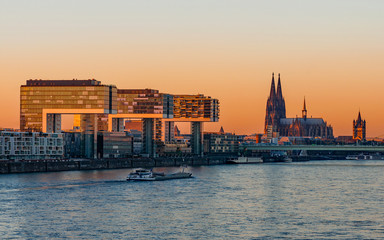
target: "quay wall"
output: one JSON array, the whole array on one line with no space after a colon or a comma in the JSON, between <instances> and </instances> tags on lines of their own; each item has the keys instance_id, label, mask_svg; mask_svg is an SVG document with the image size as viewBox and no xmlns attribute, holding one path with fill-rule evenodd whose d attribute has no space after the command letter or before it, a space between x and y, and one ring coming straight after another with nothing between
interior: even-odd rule
<instances>
[{"instance_id":1,"label":"quay wall","mask_svg":"<svg viewBox=\"0 0 384 240\"><path fill-rule=\"evenodd\" d=\"M186 165L191 166L225 164L226 159L225 157L212 159L205 157L196 157L187 159L177 158L138 158L116 159L92 160L62 160L28 161L11 162L9 161L0 162L0 174L22 173L41 172L67 171L76 170L93 170L110 169L133 168L138 168L167 167Z\"/></svg>"}]
</instances>

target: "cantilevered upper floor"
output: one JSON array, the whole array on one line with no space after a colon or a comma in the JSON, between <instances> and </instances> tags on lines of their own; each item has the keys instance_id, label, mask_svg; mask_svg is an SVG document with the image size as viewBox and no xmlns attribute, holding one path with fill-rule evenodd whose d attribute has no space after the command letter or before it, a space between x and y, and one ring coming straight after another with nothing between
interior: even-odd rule
<instances>
[{"instance_id":1,"label":"cantilevered upper floor","mask_svg":"<svg viewBox=\"0 0 384 240\"><path fill-rule=\"evenodd\" d=\"M117 113L117 88L113 85L104 85L99 81L92 79L87 80L27 80L27 84L20 87L20 130L45 131L44 124L48 114L112 114Z\"/></svg>"},{"instance_id":2,"label":"cantilevered upper floor","mask_svg":"<svg viewBox=\"0 0 384 240\"><path fill-rule=\"evenodd\" d=\"M193 95L177 95L161 93L157 90L151 89L118 89L113 85L105 85L94 79L80 80L74 79L72 80L27 80L25 85L20 86L20 129L24 131L50 131L54 132L60 128L61 122L60 118L61 114L107 114L109 119L118 118L122 119L127 118L150 118L169 119L170 121L191 122L217 122L219 118L219 101L201 94Z\"/></svg>"}]
</instances>

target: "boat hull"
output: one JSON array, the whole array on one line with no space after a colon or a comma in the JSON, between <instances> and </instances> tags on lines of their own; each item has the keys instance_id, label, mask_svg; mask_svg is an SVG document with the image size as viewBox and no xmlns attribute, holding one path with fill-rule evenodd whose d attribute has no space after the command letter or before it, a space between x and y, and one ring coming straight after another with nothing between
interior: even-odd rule
<instances>
[{"instance_id":1,"label":"boat hull","mask_svg":"<svg viewBox=\"0 0 384 240\"><path fill-rule=\"evenodd\" d=\"M249 164L262 163L263 161L263 159L259 157L239 157L236 159L231 159L226 161L227 164Z\"/></svg>"},{"instance_id":2,"label":"boat hull","mask_svg":"<svg viewBox=\"0 0 384 240\"><path fill-rule=\"evenodd\" d=\"M192 177L192 173L185 173L181 172L183 173L176 173L167 175L150 177L141 178L137 177L132 178L130 177L127 178L127 181L161 181L175 179L191 178Z\"/></svg>"}]
</instances>

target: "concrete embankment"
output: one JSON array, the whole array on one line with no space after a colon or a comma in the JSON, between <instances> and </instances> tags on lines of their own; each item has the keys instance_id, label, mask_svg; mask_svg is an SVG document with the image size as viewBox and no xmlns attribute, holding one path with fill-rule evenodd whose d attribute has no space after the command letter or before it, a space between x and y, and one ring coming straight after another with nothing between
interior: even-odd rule
<instances>
[{"instance_id":1,"label":"concrete embankment","mask_svg":"<svg viewBox=\"0 0 384 240\"><path fill-rule=\"evenodd\" d=\"M186 165L191 166L224 164L226 160L226 157L218 158L197 158L154 158L140 158L118 159L94 160L63 160L59 161L57 160L35 161L4 162L0 162L0 174L19 173L42 172L67 171L74 170L88 170L109 169L132 168L137 168L168 167Z\"/></svg>"}]
</instances>

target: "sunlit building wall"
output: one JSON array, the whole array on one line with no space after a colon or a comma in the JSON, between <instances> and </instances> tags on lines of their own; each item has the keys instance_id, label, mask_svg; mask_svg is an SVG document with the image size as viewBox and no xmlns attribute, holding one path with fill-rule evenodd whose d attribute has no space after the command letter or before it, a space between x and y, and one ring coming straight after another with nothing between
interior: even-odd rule
<instances>
[{"instance_id":1,"label":"sunlit building wall","mask_svg":"<svg viewBox=\"0 0 384 240\"><path fill-rule=\"evenodd\" d=\"M142 131L143 129L143 121L141 120L126 120L124 124L124 129L127 131L133 130Z\"/></svg>"},{"instance_id":2,"label":"sunlit building wall","mask_svg":"<svg viewBox=\"0 0 384 240\"><path fill-rule=\"evenodd\" d=\"M142 136L144 153L154 156L156 150L156 145L164 141L164 129L169 130L166 141L171 143L173 139L173 122L191 122L192 145L195 154L202 154L202 138L203 122L217 122L219 118L219 101L203 95L174 95L162 93L153 89L118 89L112 85L102 85L100 81L92 80L28 80L26 84L20 87L20 128L27 131L38 132L61 132L61 114L74 114L74 131L83 132L82 138L86 157L96 157L97 145L97 132L121 132L125 130L124 123L126 119L142 120Z\"/></svg>"},{"instance_id":3,"label":"sunlit building wall","mask_svg":"<svg viewBox=\"0 0 384 240\"><path fill-rule=\"evenodd\" d=\"M354 140L365 141L366 139L366 121L362 119L360 111L359 111L357 120L353 120L353 138Z\"/></svg>"},{"instance_id":4,"label":"sunlit building wall","mask_svg":"<svg viewBox=\"0 0 384 240\"><path fill-rule=\"evenodd\" d=\"M118 109L117 114L161 114L165 118L173 118L173 96L169 94L159 93L159 90L147 89L120 89L117 91Z\"/></svg>"},{"instance_id":5,"label":"sunlit building wall","mask_svg":"<svg viewBox=\"0 0 384 240\"><path fill-rule=\"evenodd\" d=\"M176 121L176 119L185 120L196 121L217 122L219 118L219 101L216 99L212 99L211 97L207 97L201 94L196 95L174 95L174 117Z\"/></svg>"},{"instance_id":6,"label":"sunlit building wall","mask_svg":"<svg viewBox=\"0 0 384 240\"><path fill-rule=\"evenodd\" d=\"M80 114L76 114L74 115L73 124L73 130L80 130L81 124L81 116Z\"/></svg>"},{"instance_id":7,"label":"sunlit building wall","mask_svg":"<svg viewBox=\"0 0 384 240\"><path fill-rule=\"evenodd\" d=\"M22 85L20 89L20 126L21 130L41 132L59 132L61 124L61 114L99 114L116 113L117 107L117 90L115 86L111 85L102 85L100 81L92 80L27 80L26 85Z\"/></svg>"}]
</instances>

